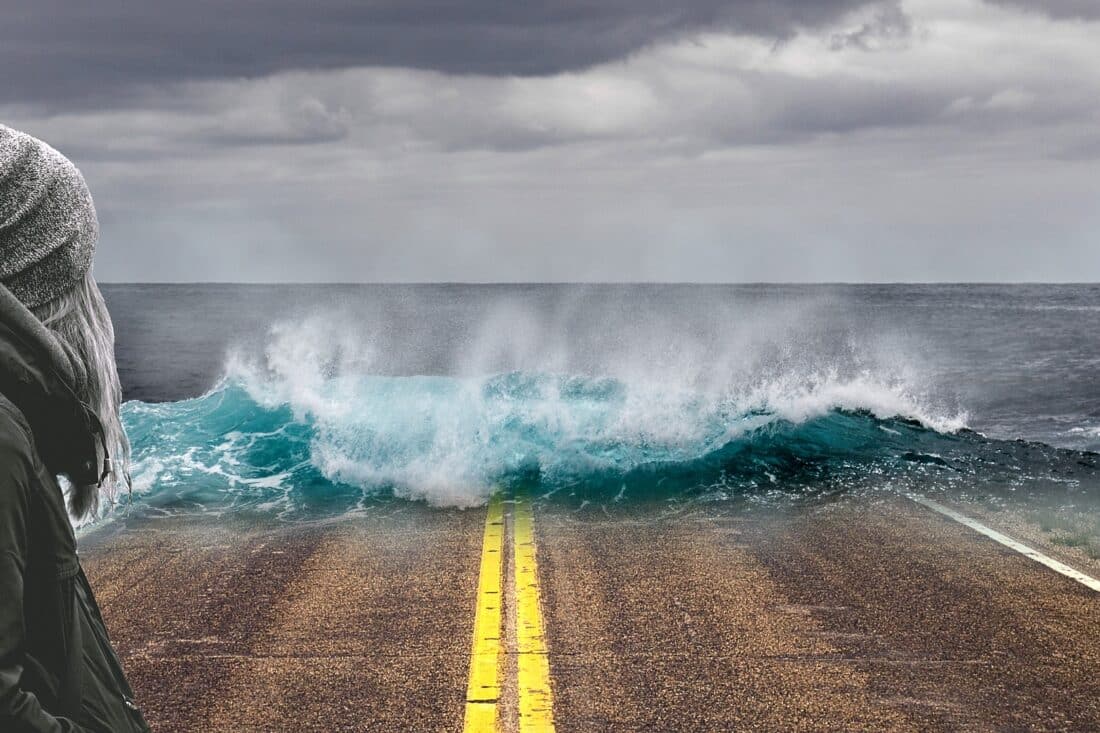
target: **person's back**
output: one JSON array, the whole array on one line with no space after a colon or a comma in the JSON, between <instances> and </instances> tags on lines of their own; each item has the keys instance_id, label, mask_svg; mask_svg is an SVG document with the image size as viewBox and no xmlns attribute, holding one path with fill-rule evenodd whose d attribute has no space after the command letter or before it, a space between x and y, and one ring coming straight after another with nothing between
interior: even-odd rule
<instances>
[{"instance_id":1,"label":"person's back","mask_svg":"<svg viewBox=\"0 0 1100 733\"><path fill-rule=\"evenodd\" d=\"M67 514L81 516L95 511L101 492L124 480L128 446L118 418L119 387L112 354L113 334L104 304L89 270L98 232L94 209L82 177L71 163L43 142L0 125L0 729L3 733L73 731L120 733L148 730L111 645L96 602L77 558L75 537ZM60 474L69 480L68 512L58 479Z\"/></svg>"}]
</instances>

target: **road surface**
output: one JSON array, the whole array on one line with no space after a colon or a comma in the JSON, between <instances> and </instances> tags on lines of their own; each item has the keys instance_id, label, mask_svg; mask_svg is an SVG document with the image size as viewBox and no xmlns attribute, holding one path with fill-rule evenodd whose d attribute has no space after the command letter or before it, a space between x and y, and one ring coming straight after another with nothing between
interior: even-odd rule
<instances>
[{"instance_id":1,"label":"road surface","mask_svg":"<svg viewBox=\"0 0 1100 733\"><path fill-rule=\"evenodd\" d=\"M661 730L1100 730L1100 594L906 497L852 497L782 507L710 504L676 510L663 506L621 506L610 512L534 504L525 529L512 502L504 500L497 556L486 532L487 509L438 510L407 503L391 512L303 525L250 525L202 518L119 522L82 540L82 556L142 708L156 731L462 731L479 725L469 707L480 704L503 730L614 731ZM492 606L493 585L480 582L485 573L499 572L499 623L500 633L477 643L474 625L479 606ZM498 662L484 695L471 694L471 660L478 652Z\"/></svg>"}]
</instances>

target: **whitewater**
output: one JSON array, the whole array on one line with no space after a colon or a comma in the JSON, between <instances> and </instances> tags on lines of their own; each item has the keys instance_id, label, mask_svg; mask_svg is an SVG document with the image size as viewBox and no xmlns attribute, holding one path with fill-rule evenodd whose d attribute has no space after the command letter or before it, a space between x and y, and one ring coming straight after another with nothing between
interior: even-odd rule
<instances>
[{"instance_id":1,"label":"whitewater","mask_svg":"<svg viewBox=\"0 0 1100 733\"><path fill-rule=\"evenodd\" d=\"M1098 477L1090 415L1049 416L1050 400L1009 421L1019 389L984 394L972 383L948 384L965 370L941 357L951 353L937 308L974 320L1013 304L1031 319L1091 318L1092 291L1070 303L935 290L927 297L877 291L869 304L821 288L723 291L574 288L551 286L516 291L376 286L373 290L301 289L296 300L246 288L177 294L175 308L221 306L223 339L215 376L203 392L181 399L127 401L123 417L133 443L134 503L155 512L257 512L288 519L362 511L397 501L422 501L440 507L477 507L499 488L521 485L548 499L584 505L637 501L691 502L750 497L763 501L841 491L891 490L952 486L980 494L982 487L1068 485L1091 491ZM1033 393L1035 377L1016 364L986 364L980 377L1004 381L1004 369L1015 368ZM262 316L247 328L224 328L242 308L242 295ZM114 303L134 310L143 293L131 285ZM219 320L199 317L187 329L217 329ZM120 350L132 347L123 330L134 323L120 319ZM185 349L188 335L167 334ZM981 341L980 331L951 337ZM964 303L943 303L945 294Z\"/></svg>"}]
</instances>

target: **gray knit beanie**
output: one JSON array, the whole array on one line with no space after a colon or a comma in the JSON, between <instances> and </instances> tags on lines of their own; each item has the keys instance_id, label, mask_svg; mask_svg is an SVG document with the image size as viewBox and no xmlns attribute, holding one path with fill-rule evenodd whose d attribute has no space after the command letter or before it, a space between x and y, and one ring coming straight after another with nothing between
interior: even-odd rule
<instances>
[{"instance_id":1,"label":"gray knit beanie","mask_svg":"<svg viewBox=\"0 0 1100 733\"><path fill-rule=\"evenodd\" d=\"M0 124L0 280L28 309L40 306L65 294L83 278L91 263L98 237L98 221L91 196L83 177L73 163L47 144L31 136Z\"/></svg>"}]
</instances>

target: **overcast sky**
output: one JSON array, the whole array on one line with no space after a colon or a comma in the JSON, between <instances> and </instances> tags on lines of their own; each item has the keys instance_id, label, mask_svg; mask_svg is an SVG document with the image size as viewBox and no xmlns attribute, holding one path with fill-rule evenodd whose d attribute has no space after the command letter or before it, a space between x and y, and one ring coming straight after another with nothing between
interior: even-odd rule
<instances>
[{"instance_id":1,"label":"overcast sky","mask_svg":"<svg viewBox=\"0 0 1100 733\"><path fill-rule=\"evenodd\" d=\"M95 272L103 281L777 281L1100 280L1100 3L1093 0L630 0L517 2L513 0L172 0L5 0L0 8L0 121L45 139L77 162L88 180L99 210L102 234Z\"/></svg>"}]
</instances>

